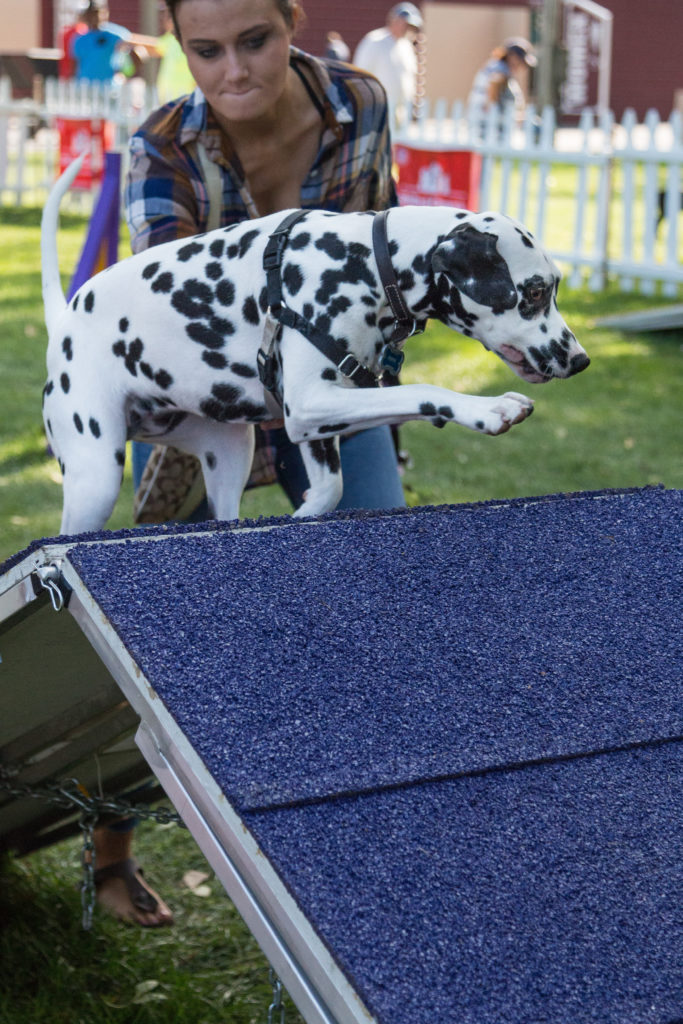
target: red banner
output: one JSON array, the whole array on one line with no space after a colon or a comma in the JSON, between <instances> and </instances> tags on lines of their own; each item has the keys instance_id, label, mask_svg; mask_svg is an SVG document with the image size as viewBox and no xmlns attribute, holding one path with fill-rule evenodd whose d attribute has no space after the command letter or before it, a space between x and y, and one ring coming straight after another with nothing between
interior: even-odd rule
<instances>
[{"instance_id":1,"label":"red banner","mask_svg":"<svg viewBox=\"0 0 683 1024\"><path fill-rule=\"evenodd\" d=\"M398 173L397 189L401 203L409 205L445 205L476 210L479 202L479 189L481 173L481 155L470 151L453 151L423 150L397 143L394 152L394 158Z\"/></svg>"},{"instance_id":2,"label":"red banner","mask_svg":"<svg viewBox=\"0 0 683 1024\"><path fill-rule=\"evenodd\" d=\"M112 123L99 119L72 119L56 118L59 135L59 174L85 149L87 154L80 171L74 182L72 187L89 190L95 186L101 184L104 166L104 152L113 148L114 131Z\"/></svg>"}]
</instances>

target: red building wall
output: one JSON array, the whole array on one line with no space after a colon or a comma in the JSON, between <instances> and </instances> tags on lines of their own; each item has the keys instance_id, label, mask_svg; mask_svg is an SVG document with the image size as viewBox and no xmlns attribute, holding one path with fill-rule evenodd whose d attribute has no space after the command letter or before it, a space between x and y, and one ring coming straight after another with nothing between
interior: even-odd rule
<instances>
[{"instance_id":1,"label":"red building wall","mask_svg":"<svg viewBox=\"0 0 683 1024\"><path fill-rule=\"evenodd\" d=\"M613 13L613 63L611 105L620 117L625 107L633 107L641 118L649 107L657 109L662 117L668 117L674 105L674 90L683 88L683 60L681 46L683 35L683 3L679 0L601 0Z\"/></svg>"},{"instance_id":2,"label":"red building wall","mask_svg":"<svg viewBox=\"0 0 683 1024\"><path fill-rule=\"evenodd\" d=\"M657 109L666 118L674 107L674 90L683 89L683 64L680 41L683 37L683 1L678 0L603 0L603 4L614 14L611 92L611 106L619 119L626 107L634 107L641 118L649 107ZM304 0L306 22L296 39L297 45L316 54L322 53L327 30L339 30L352 51L364 33L383 24L391 3L386 0L346 0L341 9L338 0L308 0ZM111 19L136 31L141 29L139 13L140 0L109 0ZM53 46L50 31L52 0L43 0L43 46ZM484 3L505 6L508 0L467 0L471 3Z\"/></svg>"}]
</instances>

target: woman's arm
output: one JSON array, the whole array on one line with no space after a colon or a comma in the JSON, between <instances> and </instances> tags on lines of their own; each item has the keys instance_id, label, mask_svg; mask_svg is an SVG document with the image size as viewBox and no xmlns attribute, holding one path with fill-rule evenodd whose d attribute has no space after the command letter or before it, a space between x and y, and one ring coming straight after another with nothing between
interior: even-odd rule
<instances>
[{"instance_id":1,"label":"woman's arm","mask_svg":"<svg viewBox=\"0 0 683 1024\"><path fill-rule=\"evenodd\" d=\"M198 169L194 166L188 154L178 151L179 147L172 147L175 159L171 160L155 143L153 135L147 134L143 128L130 141L130 165L126 182L124 201L126 217L130 233L132 251L136 253L165 242L193 235L203 230L196 186L203 186Z\"/></svg>"}]
</instances>

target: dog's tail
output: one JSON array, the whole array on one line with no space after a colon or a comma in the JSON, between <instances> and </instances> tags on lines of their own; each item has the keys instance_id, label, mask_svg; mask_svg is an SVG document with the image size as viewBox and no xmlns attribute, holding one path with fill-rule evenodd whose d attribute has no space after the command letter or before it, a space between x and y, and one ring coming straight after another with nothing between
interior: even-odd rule
<instances>
[{"instance_id":1,"label":"dog's tail","mask_svg":"<svg viewBox=\"0 0 683 1024\"><path fill-rule=\"evenodd\" d=\"M41 225L41 243L42 289L46 324L49 333L57 316L63 311L66 301L61 282L59 270L57 240L60 202L79 172L86 154L84 151L70 164L55 183L51 190L43 210Z\"/></svg>"}]
</instances>

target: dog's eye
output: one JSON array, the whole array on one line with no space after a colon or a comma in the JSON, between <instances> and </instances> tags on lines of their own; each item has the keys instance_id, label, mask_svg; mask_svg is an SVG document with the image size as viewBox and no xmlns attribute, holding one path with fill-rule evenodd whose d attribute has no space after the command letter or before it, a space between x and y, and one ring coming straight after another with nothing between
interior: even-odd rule
<instances>
[{"instance_id":1,"label":"dog's eye","mask_svg":"<svg viewBox=\"0 0 683 1024\"><path fill-rule=\"evenodd\" d=\"M539 302L543 299L544 293L544 289L539 287L530 289L529 294L529 300L535 303Z\"/></svg>"}]
</instances>

